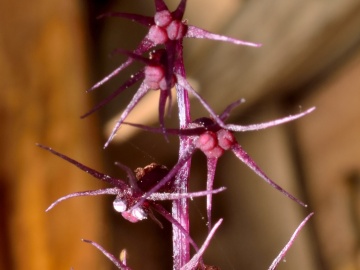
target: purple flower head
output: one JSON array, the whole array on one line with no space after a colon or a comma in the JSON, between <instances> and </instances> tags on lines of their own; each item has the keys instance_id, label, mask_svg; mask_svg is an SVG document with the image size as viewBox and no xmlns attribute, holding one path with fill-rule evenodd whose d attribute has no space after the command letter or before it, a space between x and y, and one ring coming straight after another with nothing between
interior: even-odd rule
<instances>
[{"instance_id":1,"label":"purple flower head","mask_svg":"<svg viewBox=\"0 0 360 270\"><path fill-rule=\"evenodd\" d=\"M50 205L46 211L50 210L59 203L70 198L84 196L94 196L107 194L116 196L113 205L115 211L120 212L124 218L131 222L137 222L146 219L148 216L161 226L161 223L157 220L152 211L153 209L170 222L177 226L189 239L189 240L197 251L196 245L185 230L181 226L162 205L155 201L172 200L183 198L192 198L220 192L226 188L220 188L215 190L195 192L184 194L174 193L172 186L172 175L170 180L158 190L159 192L150 194L147 199L138 204L144 193L149 191L153 186L158 184L160 180L168 177L169 171L165 166L153 163L143 168L136 169L134 174L129 168L122 164L118 163L115 164L125 170L129 179L129 184L125 183L124 181L99 172L88 167L48 147L38 144L36 145L52 153L69 162L96 178L115 187L109 188L71 193L71 194L62 197Z\"/></svg>"},{"instance_id":2,"label":"purple flower head","mask_svg":"<svg viewBox=\"0 0 360 270\"><path fill-rule=\"evenodd\" d=\"M125 18L139 23L150 29L136 49L132 52L125 52L128 56L127 60L110 74L94 85L90 90L94 90L116 75L128 66L135 60L140 60L146 63L146 67L141 71L135 74L114 92L82 117L86 117L110 101L126 89L138 81L144 79L138 90L129 104L123 112L116 124L108 140L105 144L105 148L115 135L120 126L127 116L145 94L150 90L155 90L160 89L159 110L159 118L160 126L164 129L164 115L167 98L171 99L171 94L170 90L175 84L176 88L180 87L192 93L201 103L219 125L222 125L222 123L206 102L197 94L186 80L182 57L182 42L184 37L197 38L201 38L224 41L239 45L259 47L260 44L246 42L220 35L214 34L197 27L189 25L183 20L183 16L186 4L186 0L182 0L175 11L170 12L163 0L155 0L156 14L152 17L127 13L117 12L105 14L99 17L107 17L112 16ZM150 52L150 59L143 58L142 54L159 45L164 46L163 50ZM152 56L157 54L161 51L161 57L157 58ZM123 49L115 51L124 53Z\"/></svg>"},{"instance_id":3,"label":"purple flower head","mask_svg":"<svg viewBox=\"0 0 360 270\"><path fill-rule=\"evenodd\" d=\"M219 157L223 155L224 151L230 150L234 153L236 157L244 163L265 181L286 196L305 207L305 204L286 191L269 178L259 167L251 157L246 152L236 140L233 134L234 131L244 131L259 130L285 123L303 117L311 112L316 108L311 108L303 112L290 116L268 122L246 126L231 124L226 124L222 127L210 118L200 118L190 123L186 129L165 129L166 134L174 134L182 136L188 136L190 139L189 147L185 150L183 154L179 159L178 163L172 168L175 169L182 167L185 163L193 154L197 149L201 150L207 157L207 191L212 190L217 162ZM231 109L240 104L244 100L238 100L227 107L219 117L223 122L227 119L230 113ZM142 200L144 200L153 192L155 192L170 180L165 178L144 195ZM209 228L211 228L211 221L212 197L210 193L207 197L207 212L209 224ZM142 125L127 123L127 124L150 131L157 132L162 132L163 129L147 127Z\"/></svg>"}]
</instances>

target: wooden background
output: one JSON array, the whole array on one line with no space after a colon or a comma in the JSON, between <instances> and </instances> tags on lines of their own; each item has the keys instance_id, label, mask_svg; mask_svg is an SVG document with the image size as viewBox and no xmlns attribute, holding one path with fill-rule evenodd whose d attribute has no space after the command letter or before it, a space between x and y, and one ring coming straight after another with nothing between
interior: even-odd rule
<instances>
[{"instance_id":1,"label":"wooden background","mask_svg":"<svg viewBox=\"0 0 360 270\"><path fill-rule=\"evenodd\" d=\"M229 121L244 124L270 120L313 106L318 108L313 114L293 123L263 131L236 135L238 140L271 178L310 205L305 210L287 199L267 185L232 155L227 153L220 161L215 184L228 186L227 192L216 197L214 218L224 217L224 222L207 252L204 260L223 269L266 269L306 214L313 210L316 214L299 237L279 269L298 269L351 270L360 269L360 198L360 128L360 2L356 0L247 0L194 0L189 2L185 17L193 24L211 31L264 44L260 49L241 47L204 40L186 40L185 45L185 58L188 75L194 86L218 113L230 102L243 96L247 102L236 110ZM170 269L171 253L168 226L163 231L149 220L133 226L112 212L110 198L82 198L63 203L48 213L43 212L52 201L68 193L102 187L100 183L68 164L36 147L36 141L48 145L100 171L124 177L112 164L115 160L134 168L156 161L171 166L177 159L177 140L173 138L166 148L162 137L122 128L117 138L126 138L126 142L118 140L106 151L101 150L113 118L127 103L133 92L129 91L98 113L84 120L78 118L97 101L111 92L139 66L134 66L93 94L85 94L85 90L124 60L123 56L107 57L114 48L132 49L146 32L141 26L119 19L95 20L96 15L112 10L153 14L153 1L35 1L22 3L0 0L0 119L2 126L0 137L1 163L0 168L0 269L102 269L115 269L96 249L81 242L80 238L88 238L98 242L116 255L124 248L128 248L130 264L136 269ZM202 242L206 233L204 203L202 199L191 203L193 225L192 234L198 243ZM157 112L151 109L158 96L154 96L142 102L140 111L131 115L132 121L156 125ZM204 189L205 160L199 153L193 160L192 181L194 189ZM192 105L193 118L202 116L204 111L194 99ZM176 109L167 124L175 126ZM173 9L178 1L166 1Z\"/></svg>"}]
</instances>

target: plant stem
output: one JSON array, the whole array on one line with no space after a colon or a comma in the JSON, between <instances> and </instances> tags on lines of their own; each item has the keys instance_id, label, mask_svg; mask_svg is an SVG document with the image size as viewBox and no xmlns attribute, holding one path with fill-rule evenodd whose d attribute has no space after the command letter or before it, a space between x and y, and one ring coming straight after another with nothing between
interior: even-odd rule
<instances>
[{"instance_id":1,"label":"plant stem","mask_svg":"<svg viewBox=\"0 0 360 270\"><path fill-rule=\"evenodd\" d=\"M179 227L173 225L173 269L178 270L190 260L190 247L188 239L184 235L178 228ZM179 124L181 129L186 127L190 120L190 106L188 92L181 86L177 85L177 99L179 115ZM185 197L184 199L174 200L172 204L172 214L175 219L179 221L179 222L188 233L190 230L189 225L189 211L187 199ZM178 172L175 179L175 186L176 192L183 193L188 193L188 184L191 162L191 158ZM185 77L185 71L182 52L183 52L182 44L177 43L175 50L178 53L175 65L175 72ZM181 137L180 135L179 158L180 158L185 149L190 145L188 136Z\"/></svg>"}]
</instances>

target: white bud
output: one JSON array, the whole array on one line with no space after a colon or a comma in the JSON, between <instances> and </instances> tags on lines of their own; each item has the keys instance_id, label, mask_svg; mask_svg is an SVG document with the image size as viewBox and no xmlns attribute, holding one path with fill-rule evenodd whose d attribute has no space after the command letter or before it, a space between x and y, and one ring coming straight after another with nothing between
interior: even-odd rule
<instances>
[{"instance_id":1,"label":"white bud","mask_svg":"<svg viewBox=\"0 0 360 270\"><path fill-rule=\"evenodd\" d=\"M116 198L113 202L113 206L115 210L116 211L121 213L122 212L126 211L127 207L126 203L121 199L120 198Z\"/></svg>"},{"instance_id":2,"label":"white bud","mask_svg":"<svg viewBox=\"0 0 360 270\"><path fill-rule=\"evenodd\" d=\"M131 212L132 216L136 218L138 220L142 220L147 218L147 216L144 210L143 209L138 207L138 208L133 209Z\"/></svg>"}]
</instances>

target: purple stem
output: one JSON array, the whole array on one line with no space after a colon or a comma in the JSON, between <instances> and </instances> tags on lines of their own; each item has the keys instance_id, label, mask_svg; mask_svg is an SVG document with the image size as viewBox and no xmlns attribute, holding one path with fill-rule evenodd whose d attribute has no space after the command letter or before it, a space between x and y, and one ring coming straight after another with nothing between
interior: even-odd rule
<instances>
[{"instance_id":1,"label":"purple stem","mask_svg":"<svg viewBox=\"0 0 360 270\"><path fill-rule=\"evenodd\" d=\"M173 225L173 269L179 269L190 260L190 248L188 240L178 228L179 227ZM185 129L191 120L190 115L190 104L188 95L188 91L178 84L176 84L177 92L177 97L179 116L179 123L180 129ZM177 220L187 232L190 232L189 221L189 209L187 199L174 200L172 204L172 217ZM175 192L182 193L188 193L188 184L191 162L191 157L182 167L178 172L175 178L174 186L175 188ZM176 42L176 52L178 52L177 58L174 66L174 73L180 74L182 77L186 78L185 70L183 60L183 47L181 42ZM189 138L180 136L179 159L183 156L188 148L192 146Z\"/></svg>"}]
</instances>

